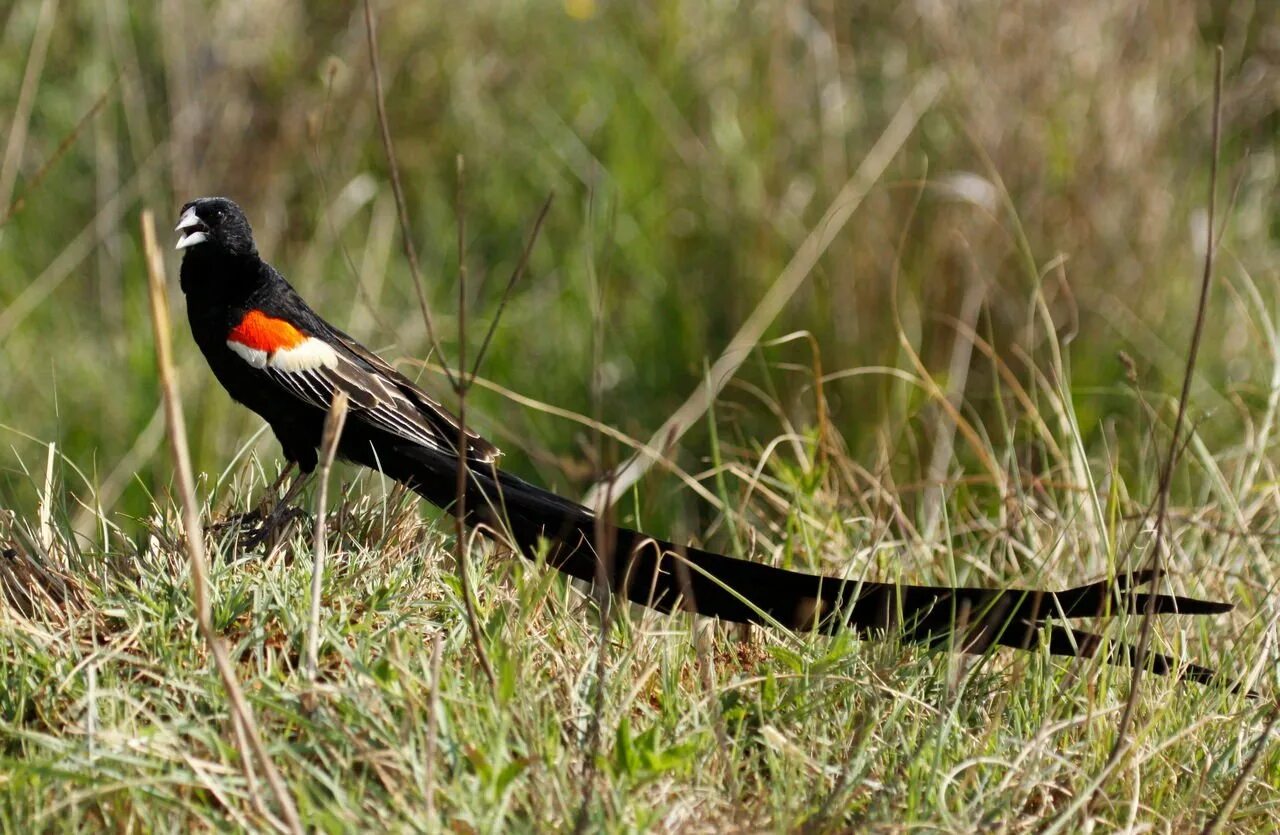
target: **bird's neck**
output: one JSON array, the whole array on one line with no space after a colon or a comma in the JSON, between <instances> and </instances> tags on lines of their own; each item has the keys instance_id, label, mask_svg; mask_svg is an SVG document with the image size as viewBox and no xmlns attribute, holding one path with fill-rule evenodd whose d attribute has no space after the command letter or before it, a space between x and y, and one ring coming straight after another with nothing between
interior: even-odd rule
<instances>
[{"instance_id":1,"label":"bird's neck","mask_svg":"<svg viewBox=\"0 0 1280 835\"><path fill-rule=\"evenodd\" d=\"M180 272L180 286L186 296L201 303L220 306L235 305L245 299L269 279L268 271L257 254L240 255L221 252L202 253L198 247L187 252L183 259Z\"/></svg>"}]
</instances>

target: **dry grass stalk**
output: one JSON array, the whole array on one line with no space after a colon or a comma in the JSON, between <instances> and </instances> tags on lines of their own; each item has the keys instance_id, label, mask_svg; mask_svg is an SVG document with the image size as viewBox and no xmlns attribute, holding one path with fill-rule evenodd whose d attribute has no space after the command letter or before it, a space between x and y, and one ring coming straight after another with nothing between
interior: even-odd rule
<instances>
[{"instance_id":1,"label":"dry grass stalk","mask_svg":"<svg viewBox=\"0 0 1280 835\"><path fill-rule=\"evenodd\" d=\"M413 241L406 200L401 182L399 167L397 163L385 103L385 97L380 67L376 27L369 0L365 0L363 6L368 52L374 85L375 101L381 137L388 164L401 232L402 244L411 275L432 350L439 356L451 385L457 388L458 382L444 360L425 293L416 248Z\"/></svg>"},{"instance_id":2,"label":"dry grass stalk","mask_svg":"<svg viewBox=\"0 0 1280 835\"><path fill-rule=\"evenodd\" d=\"M202 525L187 443L184 418L170 343L171 331L166 292L163 261L157 241L152 213L144 209L140 221L148 274L150 303L158 371L164 401L168 434L181 500L197 625L214 658L216 667L227 693L232 714L248 741L248 750L239 744L242 763L248 763L251 756L256 758L264 773L285 821L271 820L278 829L294 833L303 832L294 801L269 756L251 710L244 696L224 645L213 629L209 596L207 563ZM248 792L257 797L258 788L251 771L246 771ZM259 797L257 806L264 808Z\"/></svg>"},{"instance_id":3,"label":"dry grass stalk","mask_svg":"<svg viewBox=\"0 0 1280 835\"><path fill-rule=\"evenodd\" d=\"M1167 536L1167 521L1170 489L1181 442L1181 438L1205 322L1216 251L1214 230L1221 129L1223 72L1223 52L1220 46L1216 53L1212 118L1212 135L1207 218L1204 232L1206 239L1200 291L1177 410L1158 487L1156 519L1151 561L1153 574L1151 584L1152 595L1144 612L1132 672L1130 693L1119 724L1116 742L1107 761L1115 761L1127 744L1127 735L1132 723L1151 639L1155 594L1159 592L1164 573L1163 551Z\"/></svg>"},{"instance_id":4,"label":"dry grass stalk","mask_svg":"<svg viewBox=\"0 0 1280 835\"><path fill-rule=\"evenodd\" d=\"M310 610L307 649L307 676L313 683L317 678L321 592L327 545L327 532L326 519L329 478L348 410L348 395L340 390L335 395L325 421L322 439L311 586Z\"/></svg>"},{"instance_id":5,"label":"dry grass stalk","mask_svg":"<svg viewBox=\"0 0 1280 835\"><path fill-rule=\"evenodd\" d=\"M0 530L0 598L7 609L28 620L35 620L64 627L73 617L89 608L83 588L75 577L58 569L44 566L30 556L20 544Z\"/></svg>"}]
</instances>

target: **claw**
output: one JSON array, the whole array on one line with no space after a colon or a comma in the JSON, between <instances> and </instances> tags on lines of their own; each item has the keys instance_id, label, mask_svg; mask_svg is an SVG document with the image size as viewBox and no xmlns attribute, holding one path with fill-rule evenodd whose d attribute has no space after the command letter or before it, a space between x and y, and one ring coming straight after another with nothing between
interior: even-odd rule
<instances>
[{"instance_id":1,"label":"claw","mask_svg":"<svg viewBox=\"0 0 1280 835\"><path fill-rule=\"evenodd\" d=\"M261 519L261 523L251 529L246 525L241 528L240 543L247 548L252 549L264 544L268 545L268 551L272 548L293 521L307 517L306 512L301 508L280 502L264 519L256 511L245 516L257 515Z\"/></svg>"},{"instance_id":2,"label":"claw","mask_svg":"<svg viewBox=\"0 0 1280 835\"><path fill-rule=\"evenodd\" d=\"M239 529L239 543L246 548L253 549L265 543L273 548L290 523L307 516L307 512L290 503L309 479L309 474L304 474L293 481L283 498L276 501L270 512L264 514L263 509L269 499L274 500L278 489L293 468L291 464L268 489L267 497L259 507L245 513L230 516L212 526L212 530L219 532L235 527Z\"/></svg>"}]
</instances>

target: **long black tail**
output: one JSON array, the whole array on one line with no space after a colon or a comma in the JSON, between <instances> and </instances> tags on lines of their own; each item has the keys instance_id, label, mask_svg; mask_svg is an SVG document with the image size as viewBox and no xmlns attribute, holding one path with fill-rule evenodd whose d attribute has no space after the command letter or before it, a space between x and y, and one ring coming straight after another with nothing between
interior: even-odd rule
<instances>
[{"instance_id":1,"label":"long black tail","mask_svg":"<svg viewBox=\"0 0 1280 835\"><path fill-rule=\"evenodd\" d=\"M863 633L898 631L904 639L979 654L994 645L1035 649L1040 632L1047 631L1047 649L1055 655L1092 657L1104 643L1100 636L1063 626L1053 621L1146 610L1151 595L1133 592L1133 587L1151 581L1146 571L1061 591L898 585L801 573L659 540L626 528L609 529L598 554L597 518L585 507L487 465L472 468L465 497L469 524L486 526L498 537L508 538L525 557L533 557L544 539L550 546L546 562L564 573L591 582L605 576L615 594L660 611L683 610L731 621L831 632L849 626ZM456 501L455 459L415 447L398 447L372 464L443 509ZM1153 612L1197 615L1222 613L1234 608L1229 604L1168 595L1155 595ZM1205 683L1215 680L1215 671L1150 652L1146 661L1154 672ZM1111 663L1133 663L1134 648L1113 642L1106 660Z\"/></svg>"}]
</instances>

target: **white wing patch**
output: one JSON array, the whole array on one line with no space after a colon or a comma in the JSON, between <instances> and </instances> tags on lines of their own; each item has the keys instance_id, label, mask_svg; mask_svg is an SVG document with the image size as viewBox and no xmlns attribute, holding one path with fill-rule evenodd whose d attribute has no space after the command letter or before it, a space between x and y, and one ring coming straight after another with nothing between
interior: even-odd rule
<instances>
[{"instance_id":1,"label":"white wing patch","mask_svg":"<svg viewBox=\"0 0 1280 835\"><path fill-rule=\"evenodd\" d=\"M308 371L323 367L332 369L338 365L338 357L336 351L324 341L314 337L309 337L294 347L278 349L272 353L268 361L270 367L289 372Z\"/></svg>"},{"instance_id":2,"label":"white wing patch","mask_svg":"<svg viewBox=\"0 0 1280 835\"><path fill-rule=\"evenodd\" d=\"M227 340L226 344L230 349L252 366L259 369L263 368L267 365L268 359L268 355L266 351L260 349L254 348L234 340Z\"/></svg>"},{"instance_id":3,"label":"white wing patch","mask_svg":"<svg viewBox=\"0 0 1280 835\"><path fill-rule=\"evenodd\" d=\"M336 351L322 340L313 337L309 337L291 348L279 348L270 352L244 344L233 339L226 341L227 346L250 365L259 369L269 367L290 373L314 370L320 368L335 368L338 364L338 357Z\"/></svg>"}]
</instances>

